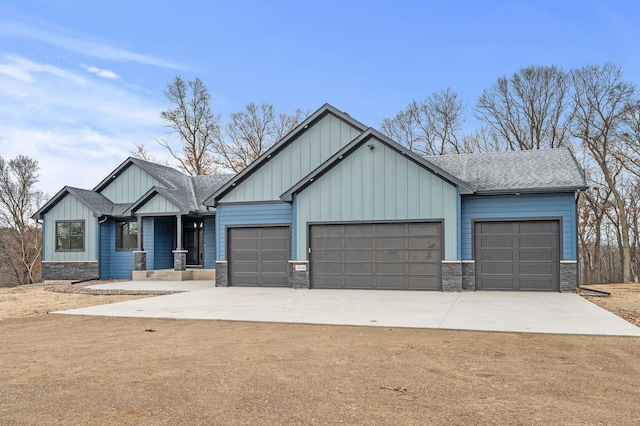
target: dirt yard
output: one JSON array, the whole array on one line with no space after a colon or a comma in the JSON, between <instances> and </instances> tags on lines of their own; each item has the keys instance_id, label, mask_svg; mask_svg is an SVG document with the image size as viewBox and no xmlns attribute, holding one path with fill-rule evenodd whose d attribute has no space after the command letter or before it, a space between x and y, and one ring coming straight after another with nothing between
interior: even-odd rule
<instances>
[{"instance_id":1,"label":"dirt yard","mask_svg":"<svg viewBox=\"0 0 640 426\"><path fill-rule=\"evenodd\" d=\"M357 327L323 326L233 322L110 318L46 315L48 311L117 301L140 296L98 296L51 292L39 287L0 289L0 425L65 424L187 424L191 425L230 424L445 424L450 425L499 424L640 424L640 338L626 338ZM636 312L640 309L640 286L604 286L614 294L609 298L592 298L595 302L617 313Z\"/></svg>"}]
</instances>

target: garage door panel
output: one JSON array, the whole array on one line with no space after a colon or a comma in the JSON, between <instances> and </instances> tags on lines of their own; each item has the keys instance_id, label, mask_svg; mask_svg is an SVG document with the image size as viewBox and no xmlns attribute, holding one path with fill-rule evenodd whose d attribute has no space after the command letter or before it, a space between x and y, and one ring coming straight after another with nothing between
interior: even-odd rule
<instances>
[{"instance_id":1,"label":"garage door panel","mask_svg":"<svg viewBox=\"0 0 640 426\"><path fill-rule=\"evenodd\" d=\"M373 252L369 250L368 251L362 250L343 250L343 257L341 257L341 253L338 251L332 252L332 258L339 262L343 260L346 262L370 262L376 260Z\"/></svg>"},{"instance_id":2,"label":"garage door panel","mask_svg":"<svg viewBox=\"0 0 640 426\"><path fill-rule=\"evenodd\" d=\"M439 249L441 248L440 244L441 242L438 237L408 237L408 243L407 248L412 249L425 249L423 248Z\"/></svg>"},{"instance_id":3,"label":"garage door panel","mask_svg":"<svg viewBox=\"0 0 640 426\"><path fill-rule=\"evenodd\" d=\"M364 274L373 275L373 263L370 262L366 263L347 262L343 264L343 272L346 274Z\"/></svg>"},{"instance_id":4,"label":"garage door panel","mask_svg":"<svg viewBox=\"0 0 640 426\"><path fill-rule=\"evenodd\" d=\"M377 262L376 262L375 265L376 270L376 274L380 276L385 275L406 275L407 265L404 263Z\"/></svg>"},{"instance_id":5,"label":"garage door panel","mask_svg":"<svg viewBox=\"0 0 640 426\"><path fill-rule=\"evenodd\" d=\"M514 254L513 250L497 250L483 250L479 256L479 260L484 261L510 261L510 262L514 260Z\"/></svg>"},{"instance_id":6,"label":"garage door panel","mask_svg":"<svg viewBox=\"0 0 640 426\"><path fill-rule=\"evenodd\" d=\"M237 286L277 286L282 287L287 286L288 272L288 260L290 256L290 228L286 226L269 226L267 227L248 227L230 228L228 232L228 252L229 284Z\"/></svg>"},{"instance_id":7,"label":"garage door panel","mask_svg":"<svg viewBox=\"0 0 640 426\"><path fill-rule=\"evenodd\" d=\"M476 261L476 288L480 289L501 290L518 290L557 291L559 287L559 261L560 257L559 222L551 220L533 221L523 221L491 222L477 222L474 227L474 257Z\"/></svg>"},{"instance_id":8,"label":"garage door panel","mask_svg":"<svg viewBox=\"0 0 640 426\"><path fill-rule=\"evenodd\" d=\"M483 275L502 274L506 274L511 275L518 272L514 269L518 266L511 262L505 263L504 261L503 263L491 262L492 263L487 262L482 265L482 269Z\"/></svg>"},{"instance_id":9,"label":"garage door panel","mask_svg":"<svg viewBox=\"0 0 640 426\"><path fill-rule=\"evenodd\" d=\"M341 235L348 236L369 236L373 235L372 228L370 224L349 224L351 225L341 226L342 231Z\"/></svg>"},{"instance_id":10,"label":"garage door panel","mask_svg":"<svg viewBox=\"0 0 640 426\"><path fill-rule=\"evenodd\" d=\"M341 248L341 244L339 240L329 238L325 237L318 237L316 240L316 248L320 250L335 249L339 249Z\"/></svg>"},{"instance_id":11,"label":"garage door panel","mask_svg":"<svg viewBox=\"0 0 640 426\"><path fill-rule=\"evenodd\" d=\"M541 236L529 235L520 235L519 246L521 249L526 248L534 248L539 249L543 248L550 249L554 246L554 240L553 236L549 236L545 235Z\"/></svg>"},{"instance_id":12,"label":"garage door panel","mask_svg":"<svg viewBox=\"0 0 640 426\"><path fill-rule=\"evenodd\" d=\"M519 249L519 257L521 261L537 261L554 262L554 250L551 248L546 248L542 249Z\"/></svg>"},{"instance_id":13,"label":"garage door panel","mask_svg":"<svg viewBox=\"0 0 640 426\"><path fill-rule=\"evenodd\" d=\"M358 238L354 236L350 236L349 239L343 240L342 246L346 249L370 249L374 248L374 240L369 235ZM336 247L340 249L340 246Z\"/></svg>"},{"instance_id":14,"label":"garage door panel","mask_svg":"<svg viewBox=\"0 0 640 426\"><path fill-rule=\"evenodd\" d=\"M372 223L370 224L320 224L310 226L311 262L311 285L315 288L365 288L388 289L439 289L441 281L442 239L442 223ZM430 274L427 276L414 276L418 274Z\"/></svg>"},{"instance_id":15,"label":"garage door panel","mask_svg":"<svg viewBox=\"0 0 640 426\"><path fill-rule=\"evenodd\" d=\"M407 253L403 250L376 250L372 252L373 254L373 260L379 262L384 262L382 261L391 262L398 262L405 263L407 258Z\"/></svg>"},{"instance_id":16,"label":"garage door panel","mask_svg":"<svg viewBox=\"0 0 640 426\"><path fill-rule=\"evenodd\" d=\"M505 236L496 236L483 236L479 243L479 247L485 249L503 249L507 248L512 249L514 246L514 242L512 236L509 235Z\"/></svg>"},{"instance_id":17,"label":"garage door panel","mask_svg":"<svg viewBox=\"0 0 640 426\"><path fill-rule=\"evenodd\" d=\"M412 290L422 290L426 289L431 290L440 290L440 285L441 279L439 275L437 276L429 276L413 277L409 277L408 282L408 288Z\"/></svg>"},{"instance_id":18,"label":"garage door panel","mask_svg":"<svg viewBox=\"0 0 640 426\"><path fill-rule=\"evenodd\" d=\"M520 262L519 269L520 275L537 275L550 276L554 271L553 264L546 262Z\"/></svg>"},{"instance_id":19,"label":"garage door panel","mask_svg":"<svg viewBox=\"0 0 640 426\"><path fill-rule=\"evenodd\" d=\"M408 274L411 276L430 276L428 275L438 276L439 272L439 269L437 265L425 263L412 263L407 265L408 269Z\"/></svg>"},{"instance_id":20,"label":"garage door panel","mask_svg":"<svg viewBox=\"0 0 640 426\"><path fill-rule=\"evenodd\" d=\"M373 240L375 248L380 249L404 249L406 240L402 238L379 237Z\"/></svg>"},{"instance_id":21,"label":"garage door panel","mask_svg":"<svg viewBox=\"0 0 640 426\"><path fill-rule=\"evenodd\" d=\"M339 275L342 271L342 262L318 262L314 264L314 271L318 274L335 274Z\"/></svg>"}]
</instances>

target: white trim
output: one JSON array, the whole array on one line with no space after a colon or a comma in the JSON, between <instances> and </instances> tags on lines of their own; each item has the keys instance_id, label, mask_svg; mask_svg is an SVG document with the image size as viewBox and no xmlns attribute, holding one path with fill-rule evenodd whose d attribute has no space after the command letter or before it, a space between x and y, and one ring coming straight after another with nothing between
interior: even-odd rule
<instances>
[{"instance_id":1,"label":"white trim","mask_svg":"<svg viewBox=\"0 0 640 426\"><path fill-rule=\"evenodd\" d=\"M577 261L575 260L562 260L561 259L560 264L577 264Z\"/></svg>"}]
</instances>

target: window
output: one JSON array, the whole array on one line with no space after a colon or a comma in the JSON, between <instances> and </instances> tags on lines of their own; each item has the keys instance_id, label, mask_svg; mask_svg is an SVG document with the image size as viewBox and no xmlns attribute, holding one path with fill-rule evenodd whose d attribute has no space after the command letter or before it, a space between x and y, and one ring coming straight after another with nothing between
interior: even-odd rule
<instances>
[{"instance_id":1,"label":"window","mask_svg":"<svg viewBox=\"0 0 640 426\"><path fill-rule=\"evenodd\" d=\"M74 251L79 252L84 251L84 237L85 223L83 219L79 221L56 221L56 251Z\"/></svg>"},{"instance_id":2,"label":"window","mask_svg":"<svg viewBox=\"0 0 640 426\"><path fill-rule=\"evenodd\" d=\"M131 221L120 221L116 223L116 250L121 251L128 251L137 250L138 242L138 226L137 222Z\"/></svg>"}]
</instances>

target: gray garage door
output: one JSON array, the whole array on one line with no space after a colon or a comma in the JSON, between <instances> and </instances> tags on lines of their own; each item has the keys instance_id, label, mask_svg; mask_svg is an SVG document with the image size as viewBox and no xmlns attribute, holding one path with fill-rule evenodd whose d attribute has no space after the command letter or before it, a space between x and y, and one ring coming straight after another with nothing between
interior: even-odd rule
<instances>
[{"instance_id":1,"label":"gray garage door","mask_svg":"<svg viewBox=\"0 0 640 426\"><path fill-rule=\"evenodd\" d=\"M389 289L439 290L441 286L442 232L442 224L439 222L419 223L318 224L310 226L311 261L311 287L316 288Z\"/></svg>"},{"instance_id":2,"label":"gray garage door","mask_svg":"<svg viewBox=\"0 0 640 426\"><path fill-rule=\"evenodd\" d=\"M474 226L474 253L476 264L476 288L484 290L521 290L544 291L559 291L559 266L560 254L559 221L511 221L509 222L476 222Z\"/></svg>"},{"instance_id":3,"label":"gray garage door","mask_svg":"<svg viewBox=\"0 0 640 426\"><path fill-rule=\"evenodd\" d=\"M256 227L228 228L228 270L229 284L236 286L258 286L281 287L287 286L287 267L288 261L291 257L290 242L290 228L286 226L279 226L275 227Z\"/></svg>"}]
</instances>

